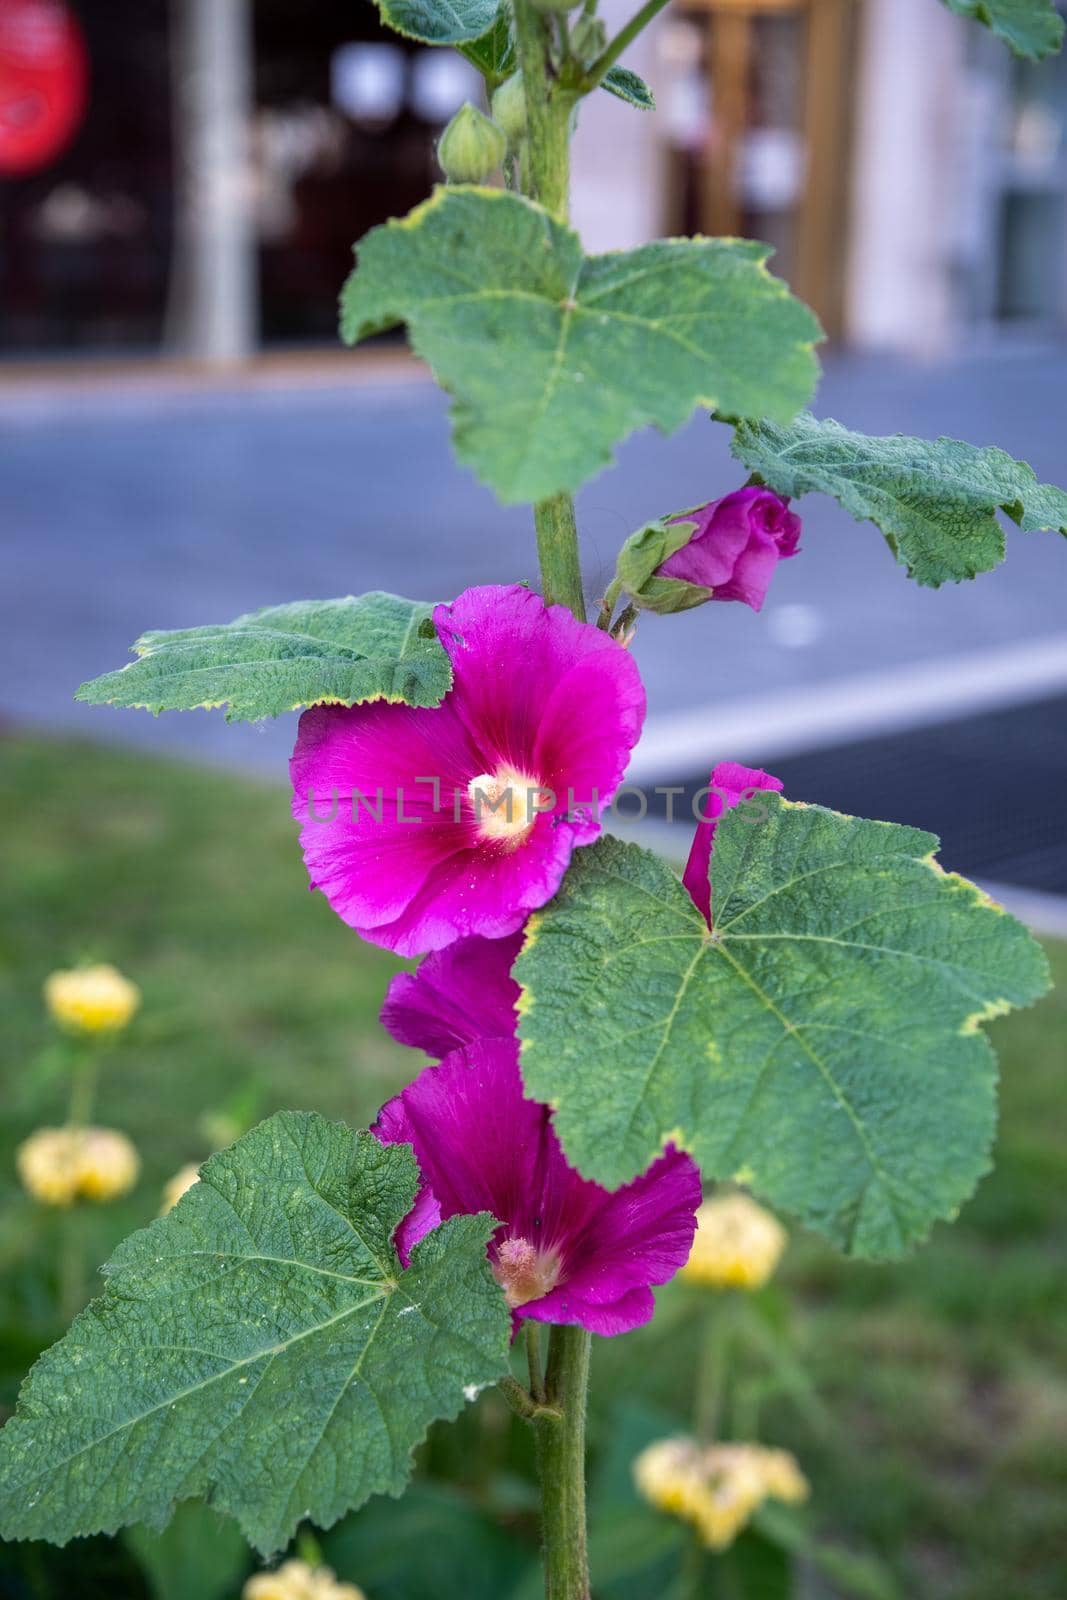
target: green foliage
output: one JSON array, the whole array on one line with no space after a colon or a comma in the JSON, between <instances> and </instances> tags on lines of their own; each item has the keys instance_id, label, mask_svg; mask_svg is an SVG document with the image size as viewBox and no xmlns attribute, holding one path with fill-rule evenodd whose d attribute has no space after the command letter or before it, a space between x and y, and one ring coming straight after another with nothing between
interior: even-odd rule
<instances>
[{"instance_id":1,"label":"green foliage","mask_svg":"<svg viewBox=\"0 0 1067 1600\"><path fill-rule=\"evenodd\" d=\"M895 1257L925 1235L934 1219L953 1215L987 1167L995 1114L995 1062L979 1022L1037 998L1048 985L1045 957L1026 931L963 879L943 873L933 860L937 839L918 830L843 816L760 794L763 821L740 806L719 820L712 860L712 935L674 875L651 854L608 838L580 852L554 902L533 918L515 973L522 986L523 1075L530 1093L556 1106L556 1126L568 1156L586 1176L613 1187L645 1168L668 1138L682 1142L710 1178L738 1178L854 1254Z\"/></svg>"},{"instance_id":2,"label":"green foliage","mask_svg":"<svg viewBox=\"0 0 1067 1600\"><path fill-rule=\"evenodd\" d=\"M478 39L458 45L460 53L478 69L486 79L490 91L516 70L516 58L509 6L503 5L498 12L495 20L489 30Z\"/></svg>"},{"instance_id":3,"label":"green foliage","mask_svg":"<svg viewBox=\"0 0 1067 1600\"><path fill-rule=\"evenodd\" d=\"M126 1530L125 1541L145 1571L155 1600L222 1600L235 1592L249 1565L249 1550L237 1526L200 1501L187 1500L178 1505L167 1527L158 1534L140 1524Z\"/></svg>"},{"instance_id":4,"label":"green foliage","mask_svg":"<svg viewBox=\"0 0 1067 1600\"><path fill-rule=\"evenodd\" d=\"M507 12L498 0L376 0L383 22L395 31L407 37L432 45L460 44L482 39Z\"/></svg>"},{"instance_id":5,"label":"green foliage","mask_svg":"<svg viewBox=\"0 0 1067 1600\"><path fill-rule=\"evenodd\" d=\"M832 496L857 519L869 519L878 525L895 555L920 584L936 587L990 570L1004 557L1004 534L995 514L998 507L1025 531L1067 531L1067 492L1039 483L1030 467L994 447L980 448L948 438L931 441L902 436L870 437L803 413L785 428L771 422L742 422L736 429L732 451L760 480L783 495L796 496L818 491Z\"/></svg>"},{"instance_id":6,"label":"green foliage","mask_svg":"<svg viewBox=\"0 0 1067 1600\"><path fill-rule=\"evenodd\" d=\"M767 246L747 241L698 239L658 242L635 250L584 259L577 235L530 201L499 190L442 187L405 219L373 229L358 246L358 263L342 292L342 334L350 344L402 322L442 386L454 395L455 453L506 501L537 500L574 488L610 461L612 446L638 427L654 423L667 432L679 427L698 404L787 422L813 391L817 370L812 348L820 333L814 316L766 271Z\"/></svg>"},{"instance_id":7,"label":"green foliage","mask_svg":"<svg viewBox=\"0 0 1067 1600\"><path fill-rule=\"evenodd\" d=\"M653 92L647 83L637 74L631 70L620 65L614 65L602 80L601 87L640 110L655 110L655 100Z\"/></svg>"},{"instance_id":8,"label":"green foliage","mask_svg":"<svg viewBox=\"0 0 1067 1600\"><path fill-rule=\"evenodd\" d=\"M1038 60L1059 50L1064 37L1064 22L1052 0L942 0L956 14L974 18L989 27L1006 42L1017 56Z\"/></svg>"},{"instance_id":9,"label":"green foliage","mask_svg":"<svg viewBox=\"0 0 1067 1600\"><path fill-rule=\"evenodd\" d=\"M340 1576L349 1576L377 1600L441 1600L445 1596L465 1600L508 1600L523 1578L533 1573L540 1580L539 1564L532 1550L457 1488L441 1483L415 1482L400 1501L380 1500L360 1514L347 1519L322 1540L326 1560Z\"/></svg>"},{"instance_id":10,"label":"green foliage","mask_svg":"<svg viewBox=\"0 0 1067 1600\"><path fill-rule=\"evenodd\" d=\"M400 1493L409 1475L412 1452L433 1419L450 1416L506 1370L510 1316L484 1256L491 1218L456 1217L423 1239L402 1273L391 1239L416 1194L417 1170L408 1146L388 1146L312 1114L279 1113L205 1166L201 1179L170 1214L125 1241L106 1266L107 1288L31 1371L16 1415L0 1435L0 1536L57 1541L135 1522L161 1528L177 1500L210 1494L214 1507L236 1517L249 1540L266 1555L282 1547L305 1517L324 1527L374 1493Z\"/></svg>"},{"instance_id":11,"label":"green foliage","mask_svg":"<svg viewBox=\"0 0 1067 1600\"><path fill-rule=\"evenodd\" d=\"M228 624L148 632L134 643L137 660L80 686L75 698L88 703L143 708L157 714L166 710L211 709L225 704L227 721L255 721L316 703L353 704L378 698L420 706L437 706L451 685L451 666L431 624L432 607L376 591L357 598L294 602L243 615Z\"/></svg>"}]
</instances>

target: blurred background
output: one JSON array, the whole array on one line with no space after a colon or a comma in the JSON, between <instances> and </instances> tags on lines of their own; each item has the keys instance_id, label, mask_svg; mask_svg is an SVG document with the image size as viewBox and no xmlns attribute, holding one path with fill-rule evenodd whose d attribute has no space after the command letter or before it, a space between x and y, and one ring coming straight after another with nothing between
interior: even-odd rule
<instances>
[{"instance_id":1,"label":"blurred background","mask_svg":"<svg viewBox=\"0 0 1067 1600\"><path fill-rule=\"evenodd\" d=\"M431 192L436 137L479 80L463 59L389 34L367 0L0 0L0 999L6 1124L0 1150L0 1415L37 1350L54 1337L53 1219L17 1190L11 1152L33 1126L63 1117L62 1093L48 1071L40 984L50 969L87 958L115 961L143 987L144 1007L102 1083L99 1118L132 1133L145 1161L139 1189L84 1224L93 1260L155 1212L163 1179L279 1104L307 1105L363 1124L413 1066L375 1022L393 960L361 945L307 889L282 784L296 722L226 726L220 713L162 717L75 705L77 684L121 663L141 630L222 621L265 604L381 588L438 600L473 582L536 579L528 512L501 508L449 455L447 403L395 337L354 353L337 349L335 307L355 239ZM816 412L870 433L949 434L1029 460L1041 478L1067 486L1067 59L1021 64L985 31L930 0L676 0L625 58L656 92L655 115L599 94L583 105L575 152L574 219L588 251L624 248L667 232L743 233L775 244L775 269L818 311L829 336ZM998 572L935 594L909 582L874 528L810 498L800 558L780 566L762 616L728 605L642 622L634 645L649 691L649 720L631 774L638 784L698 788L716 759L740 759L778 773L791 796L939 831L946 866L974 875L1046 937L1056 970L1067 977L1067 633L1062 542L1007 527L1008 560ZM898 1593L912 1600L1061 1600L1067 1588L1061 1502L1067 1478L1067 1216L1061 1139L1064 999L994 1028L1008 1078L997 1169L958 1223L902 1268L846 1267L810 1238L795 1240L767 1319L789 1324L822 1416L771 1395L773 1437L796 1448L813 1480L819 1522L849 1550L876 1553L896 1588L862 1590L811 1570L803 1594ZM529 1462L486 1400L479 1425L499 1442L494 1473L472 1481L467 1456L486 1443L432 1441L412 1526L388 1505L345 1536L370 1600L527 1593L499 1547L500 1527L532 1539ZM588 595L601 594L622 539L643 521L739 486L726 431L700 415L671 439L639 434L578 498ZM0 1596L148 1593L131 1555L94 1541L93 1556L0 1550ZM640 1335L605 1354L611 1394L634 1394L669 1426L687 1363ZM474 1505L485 1526L485 1579L388 1568L383 1546L441 1540ZM614 1415L610 1392L593 1419L600 1488L623 1523L633 1515L617 1440L647 1432L647 1417ZM639 835L680 858L691 834L653 799ZM649 1573L604 1579L609 1600L667 1595ZM603 0L609 22L627 16L626 0ZM664 1337L690 1338L681 1312Z\"/></svg>"}]
</instances>

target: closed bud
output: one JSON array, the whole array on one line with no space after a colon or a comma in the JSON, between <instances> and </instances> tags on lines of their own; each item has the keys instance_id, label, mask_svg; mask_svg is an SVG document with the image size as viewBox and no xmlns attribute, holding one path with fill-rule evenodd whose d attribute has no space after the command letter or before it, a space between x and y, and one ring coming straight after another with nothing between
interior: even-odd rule
<instances>
[{"instance_id":1,"label":"closed bud","mask_svg":"<svg viewBox=\"0 0 1067 1600\"><path fill-rule=\"evenodd\" d=\"M607 31L603 22L598 18L590 16L584 16L576 22L571 34L571 48L575 56L581 61L587 63L591 62L601 54L607 43Z\"/></svg>"},{"instance_id":2,"label":"closed bud","mask_svg":"<svg viewBox=\"0 0 1067 1600\"><path fill-rule=\"evenodd\" d=\"M482 183L500 167L506 153L507 143L504 133L496 124L469 102L465 102L444 130L437 148L437 158L447 180L454 183Z\"/></svg>"},{"instance_id":3,"label":"closed bud","mask_svg":"<svg viewBox=\"0 0 1067 1600\"><path fill-rule=\"evenodd\" d=\"M523 76L519 70L498 87L493 95L491 104L493 119L506 136L509 147L516 146L525 133L527 118L525 92Z\"/></svg>"},{"instance_id":4,"label":"closed bud","mask_svg":"<svg viewBox=\"0 0 1067 1600\"><path fill-rule=\"evenodd\" d=\"M616 578L639 608L664 613L684 610L708 600L739 601L759 612L778 561L797 554L802 520L789 510L788 500L761 486L749 485L714 501L648 525L632 536L620 551Z\"/></svg>"},{"instance_id":5,"label":"closed bud","mask_svg":"<svg viewBox=\"0 0 1067 1600\"><path fill-rule=\"evenodd\" d=\"M660 576L658 570L667 559L688 544L696 523L660 520L646 525L631 536L622 547L617 562L616 579L637 608L663 614L679 612L702 604L711 598L711 589L672 577Z\"/></svg>"},{"instance_id":6,"label":"closed bud","mask_svg":"<svg viewBox=\"0 0 1067 1600\"><path fill-rule=\"evenodd\" d=\"M584 0L532 0L535 9L547 14L565 14L576 8Z\"/></svg>"}]
</instances>

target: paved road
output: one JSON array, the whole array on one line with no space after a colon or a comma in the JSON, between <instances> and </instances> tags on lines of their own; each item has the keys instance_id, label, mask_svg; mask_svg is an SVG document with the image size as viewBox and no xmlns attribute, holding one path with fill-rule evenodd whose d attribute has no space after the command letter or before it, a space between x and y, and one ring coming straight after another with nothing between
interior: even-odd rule
<instances>
[{"instance_id":1,"label":"paved road","mask_svg":"<svg viewBox=\"0 0 1067 1600\"><path fill-rule=\"evenodd\" d=\"M313 387L196 392L159 388L49 396L10 389L0 401L0 717L278 771L292 741L292 726L226 727L217 713L164 717L79 707L69 698L79 680L122 663L140 630L222 620L259 605L381 587L424 598L448 596L470 582L533 576L527 513L503 509L450 459L444 401L426 384L404 381L370 386L330 380ZM856 525L827 500L805 501L804 553L780 569L762 619L739 606L715 606L641 627L638 649L649 690L651 728L669 729L679 713L741 701L765 706L788 692L797 713L863 672L885 700L932 690L990 652L1030 647L1067 670L1067 551L1056 537L1009 534L1009 560L999 573L935 594L905 580L873 527ZM976 355L948 366L924 368L854 358L830 360L818 410L869 432L947 433L1023 455L1047 478L1066 482L1067 358L1059 350ZM646 518L723 492L740 482L724 430L699 417L669 440L649 431L622 446L618 464L585 490L579 500L590 592L604 584L620 539Z\"/></svg>"}]
</instances>

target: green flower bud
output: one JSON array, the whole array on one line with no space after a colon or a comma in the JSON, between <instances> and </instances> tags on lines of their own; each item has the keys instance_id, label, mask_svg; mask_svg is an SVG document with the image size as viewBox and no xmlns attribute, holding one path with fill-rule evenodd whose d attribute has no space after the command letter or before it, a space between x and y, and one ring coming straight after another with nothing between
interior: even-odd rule
<instances>
[{"instance_id":1,"label":"green flower bud","mask_svg":"<svg viewBox=\"0 0 1067 1600\"><path fill-rule=\"evenodd\" d=\"M674 578L657 576L657 570L671 556L688 544L698 525L694 520L671 521L661 520L646 525L631 536L622 547L617 561L616 578L636 607L664 615L690 609L709 600L712 593L711 589Z\"/></svg>"},{"instance_id":2,"label":"green flower bud","mask_svg":"<svg viewBox=\"0 0 1067 1600\"><path fill-rule=\"evenodd\" d=\"M534 8L544 13L550 13L563 14L569 12L584 1L582 0L532 0Z\"/></svg>"},{"instance_id":3,"label":"green flower bud","mask_svg":"<svg viewBox=\"0 0 1067 1600\"><path fill-rule=\"evenodd\" d=\"M600 55L607 43L607 31L603 22L598 18L591 16L584 16L578 20L571 33L571 48L575 56L584 63L590 63Z\"/></svg>"},{"instance_id":4,"label":"green flower bud","mask_svg":"<svg viewBox=\"0 0 1067 1600\"><path fill-rule=\"evenodd\" d=\"M524 85L522 72L518 71L502 83L494 93L491 102L493 119L503 131L510 147L516 146L525 134L527 117Z\"/></svg>"},{"instance_id":5,"label":"green flower bud","mask_svg":"<svg viewBox=\"0 0 1067 1600\"><path fill-rule=\"evenodd\" d=\"M506 137L499 127L469 102L465 102L444 130L437 147L437 158L447 180L454 183L482 183L500 167L506 153Z\"/></svg>"}]
</instances>

